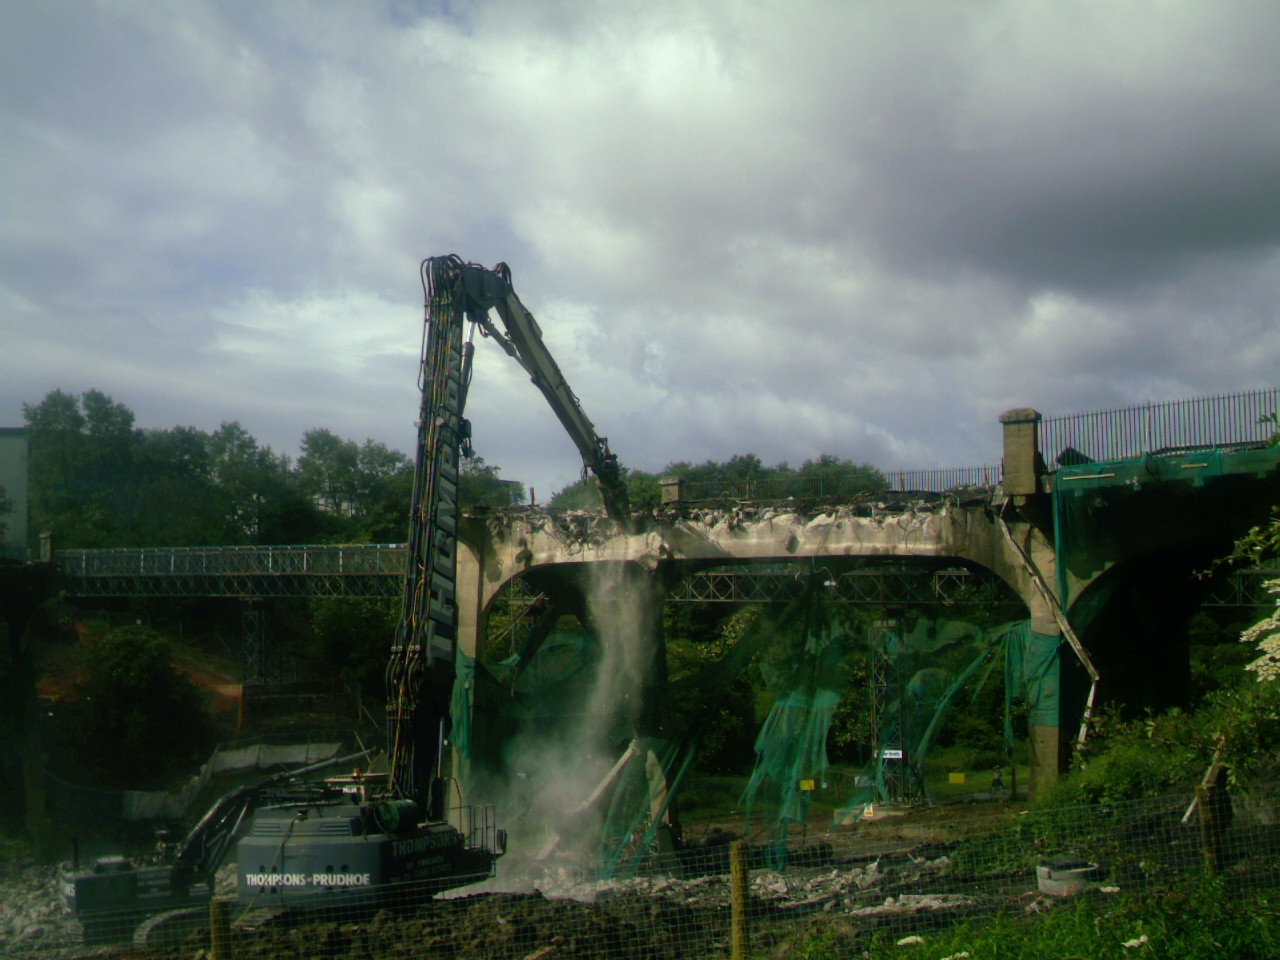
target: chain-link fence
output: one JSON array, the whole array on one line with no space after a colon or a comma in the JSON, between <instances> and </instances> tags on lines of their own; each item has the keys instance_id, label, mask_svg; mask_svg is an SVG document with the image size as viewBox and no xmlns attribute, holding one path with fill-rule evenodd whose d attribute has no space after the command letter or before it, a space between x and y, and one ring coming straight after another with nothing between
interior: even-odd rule
<instances>
[{"instance_id":1,"label":"chain-link fence","mask_svg":"<svg viewBox=\"0 0 1280 960\"><path fill-rule=\"evenodd\" d=\"M286 868L237 873L234 863L221 868L212 889L195 881L186 908L152 912L144 905L160 874L129 872L121 861L103 860L97 868L138 893L133 911L87 913L75 922L56 904L63 881L52 868L33 868L24 890L7 883L0 912L0 956L69 957L149 951L172 957L352 957L593 958L693 958L801 955L807 944L839 942L842 956L877 955L904 937L936 934L963 922L977 929L994 920L1032 924L1071 903L1103 911L1121 898L1153 894L1209 872L1219 875L1236 897L1280 888L1280 804L1273 798L1230 801L1210 790L1198 805L1187 796L1060 810L973 816L969 805L882 811L826 835L794 833L786 843L751 844L717 829L698 845L667 854L637 850L624 869L605 879L599 864L537 856L537 850L511 850L492 880L431 897L434 881L376 887L368 875L335 863L323 872L299 873ZM306 909L282 911L278 903L300 889L313 894Z\"/></svg>"}]
</instances>

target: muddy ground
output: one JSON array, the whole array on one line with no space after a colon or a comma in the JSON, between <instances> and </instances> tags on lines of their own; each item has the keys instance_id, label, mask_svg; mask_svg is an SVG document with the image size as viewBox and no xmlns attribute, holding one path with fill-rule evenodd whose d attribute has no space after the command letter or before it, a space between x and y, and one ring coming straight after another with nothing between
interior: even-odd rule
<instances>
[{"instance_id":1,"label":"muddy ground","mask_svg":"<svg viewBox=\"0 0 1280 960\"><path fill-rule=\"evenodd\" d=\"M507 958L511 960L558 960L562 958L616 958L622 960L728 956L731 918L727 848L720 846L629 879L594 881L580 867L508 864L497 884L529 892L489 891L354 916L295 918L231 912L237 923L230 936L237 960L252 958L379 960L403 957ZM750 950L757 956L789 957L820 933L855 952L869 944L874 933L898 937L1003 909L1032 912L1055 908L1058 901L1038 895L1034 877L1018 872L993 883L988 875L981 884L956 875L949 854L962 830L952 823L944 827L928 818L902 821L794 850L784 872L771 869L763 852L756 852L749 879ZM3 889L5 903L0 909L0 957L55 958L123 956L153 960L194 960L209 953L208 914L201 913L152 928L152 948L85 946L76 927L58 913L54 871L30 863L9 870ZM230 893L233 877L227 870L219 892Z\"/></svg>"}]
</instances>

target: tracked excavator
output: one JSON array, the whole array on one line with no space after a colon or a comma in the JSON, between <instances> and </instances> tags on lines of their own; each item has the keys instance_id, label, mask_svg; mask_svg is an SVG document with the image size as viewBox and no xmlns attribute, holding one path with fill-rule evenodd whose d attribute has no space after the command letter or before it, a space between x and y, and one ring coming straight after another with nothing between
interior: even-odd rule
<instances>
[{"instance_id":1,"label":"tracked excavator","mask_svg":"<svg viewBox=\"0 0 1280 960\"><path fill-rule=\"evenodd\" d=\"M420 364L421 402L402 609L387 669L387 753L385 771L312 782L291 781L291 790L274 783L216 804L167 864L142 864L122 858L103 858L87 869L66 868L61 875L64 905L79 918L101 930L113 918L130 920L209 900L216 870L235 842L238 903L247 908L328 909L422 899L490 877L507 843L491 807L455 804L456 784L446 776L445 763L457 636L456 581L460 459L470 448L470 426L464 416L477 328L518 362L545 397L582 455L584 475L594 473L608 515L625 528L630 522L630 504L616 457L598 434L545 345L538 324L514 292L506 264L489 269L452 255L424 260L420 269L426 307Z\"/></svg>"}]
</instances>

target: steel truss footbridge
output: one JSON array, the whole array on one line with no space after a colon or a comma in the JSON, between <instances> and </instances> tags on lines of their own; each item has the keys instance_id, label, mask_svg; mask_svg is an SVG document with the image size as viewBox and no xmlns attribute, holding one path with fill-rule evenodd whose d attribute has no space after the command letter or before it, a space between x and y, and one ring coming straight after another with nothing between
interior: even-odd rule
<instances>
[{"instance_id":1,"label":"steel truss footbridge","mask_svg":"<svg viewBox=\"0 0 1280 960\"><path fill-rule=\"evenodd\" d=\"M80 598L134 597L139 598L221 597L249 599L294 598L375 598L402 595L407 550L403 544L356 544L185 548L141 548L57 551L54 561L68 595ZM798 571L759 570L746 567L704 570L684 578L666 597L674 602L769 603L795 601L811 589L813 576L821 577L822 598L834 602L888 605L1017 603L1005 583L989 571L952 566L926 567L919 563L889 563L831 574L821 567ZM1280 576L1280 568L1237 570L1211 583L1206 603L1218 606L1253 607L1273 602L1263 584ZM518 584L512 584L511 600L520 593Z\"/></svg>"}]
</instances>

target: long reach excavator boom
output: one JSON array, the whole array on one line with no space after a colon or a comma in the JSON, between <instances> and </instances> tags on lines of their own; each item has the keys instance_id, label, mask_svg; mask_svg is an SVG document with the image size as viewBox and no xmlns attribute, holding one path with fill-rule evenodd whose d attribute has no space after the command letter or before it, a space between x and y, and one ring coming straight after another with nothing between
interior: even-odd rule
<instances>
[{"instance_id":1,"label":"long reach excavator boom","mask_svg":"<svg viewBox=\"0 0 1280 960\"><path fill-rule=\"evenodd\" d=\"M455 264L465 295L466 315L522 366L542 393L578 449L584 463L584 475L588 470L596 477L608 515L624 527L631 523L629 498L616 455L611 453L607 439L599 435L544 343L540 327L513 290L508 266L502 262L490 270L475 264L459 264ZM492 323L487 313L495 308L505 329L505 336Z\"/></svg>"},{"instance_id":2,"label":"long reach excavator boom","mask_svg":"<svg viewBox=\"0 0 1280 960\"><path fill-rule=\"evenodd\" d=\"M521 365L546 398L598 482L608 514L625 529L631 524L630 505L616 457L591 423L544 343L537 323L513 291L505 263L490 270L452 255L424 260L420 269L426 300L420 371L421 403L401 614L387 667L388 769L284 790L256 790L219 801L183 844L178 859L151 866L119 857L102 859L87 871L72 867L63 873L64 901L97 938L108 939L142 918L209 900L216 868L235 840L240 903L248 908L325 909L431 895L490 877L507 843L491 808L450 804L453 792L444 770L458 637L457 572L459 458L469 450L470 426L463 416L474 344L463 332L468 323L496 342ZM496 309L500 326L489 317Z\"/></svg>"}]
</instances>

